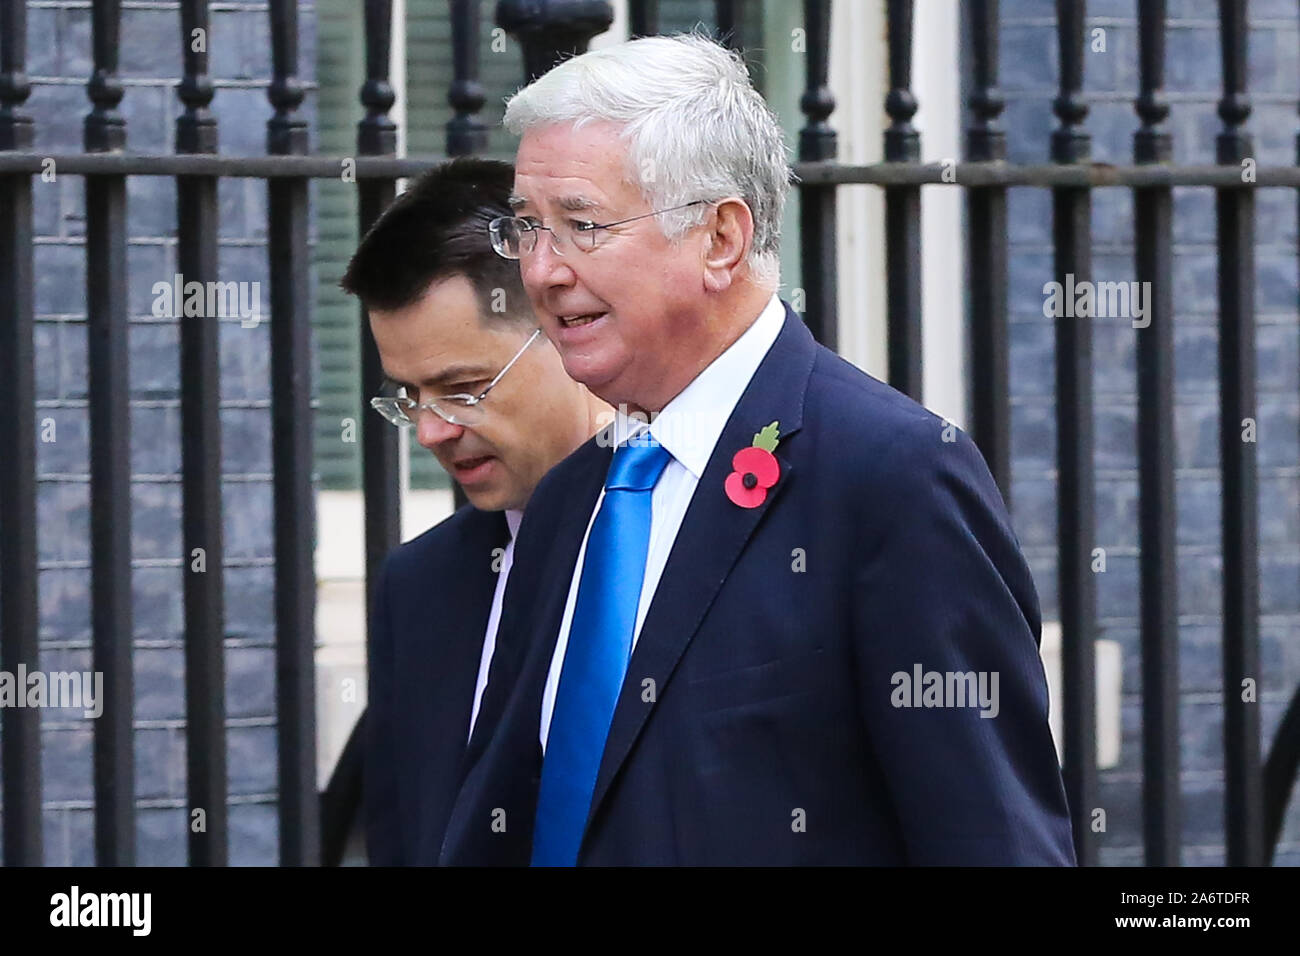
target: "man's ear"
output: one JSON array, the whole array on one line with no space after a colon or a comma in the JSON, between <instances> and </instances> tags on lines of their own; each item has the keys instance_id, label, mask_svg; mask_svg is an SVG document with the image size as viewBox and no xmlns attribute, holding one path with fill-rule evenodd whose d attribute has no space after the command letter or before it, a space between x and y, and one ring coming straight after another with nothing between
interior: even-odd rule
<instances>
[{"instance_id":1,"label":"man's ear","mask_svg":"<svg viewBox=\"0 0 1300 956\"><path fill-rule=\"evenodd\" d=\"M743 267L752 243L754 227L752 214L747 204L741 199L733 197L721 201L717 204L713 217L705 223L708 229L707 244L704 251L704 280L706 291L721 292L729 288Z\"/></svg>"}]
</instances>

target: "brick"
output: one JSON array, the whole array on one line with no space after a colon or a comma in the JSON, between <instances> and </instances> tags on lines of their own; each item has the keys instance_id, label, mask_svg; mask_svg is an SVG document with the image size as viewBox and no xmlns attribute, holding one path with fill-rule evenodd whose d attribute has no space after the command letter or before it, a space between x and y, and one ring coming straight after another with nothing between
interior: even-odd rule
<instances>
[{"instance_id":1,"label":"brick","mask_svg":"<svg viewBox=\"0 0 1300 956\"><path fill-rule=\"evenodd\" d=\"M249 638L264 638L274 633L274 575L272 567L230 567L225 570L226 625L227 636Z\"/></svg>"},{"instance_id":2,"label":"brick","mask_svg":"<svg viewBox=\"0 0 1300 956\"><path fill-rule=\"evenodd\" d=\"M45 569L38 572L38 606L42 641L50 639L88 639L90 632L90 569L74 568L70 569Z\"/></svg>"},{"instance_id":3,"label":"brick","mask_svg":"<svg viewBox=\"0 0 1300 956\"><path fill-rule=\"evenodd\" d=\"M188 812L183 808L150 808L136 809L137 865L142 866L185 866L188 858Z\"/></svg>"},{"instance_id":4,"label":"brick","mask_svg":"<svg viewBox=\"0 0 1300 956\"><path fill-rule=\"evenodd\" d=\"M136 636L150 640L179 640L183 633L183 585L180 567L134 567L132 575L134 630Z\"/></svg>"},{"instance_id":5,"label":"brick","mask_svg":"<svg viewBox=\"0 0 1300 956\"><path fill-rule=\"evenodd\" d=\"M135 795L137 799L184 798L186 789L186 757L184 735L176 728L141 728L134 732L136 768Z\"/></svg>"},{"instance_id":6,"label":"brick","mask_svg":"<svg viewBox=\"0 0 1300 956\"><path fill-rule=\"evenodd\" d=\"M135 719L142 720L184 719L185 715L184 676L184 653L182 647L135 647L133 654L133 669L135 685Z\"/></svg>"},{"instance_id":7,"label":"brick","mask_svg":"<svg viewBox=\"0 0 1300 956\"><path fill-rule=\"evenodd\" d=\"M223 456L225 460L225 471L232 472L270 473L271 469L271 428L269 417L265 409L224 408L221 412L223 435Z\"/></svg>"},{"instance_id":8,"label":"brick","mask_svg":"<svg viewBox=\"0 0 1300 956\"><path fill-rule=\"evenodd\" d=\"M33 250L33 265L35 274L34 293L34 306L37 315L60 315L65 314L84 315L86 311L86 274L84 252L81 248L68 245L51 245L36 245Z\"/></svg>"},{"instance_id":9,"label":"brick","mask_svg":"<svg viewBox=\"0 0 1300 956\"><path fill-rule=\"evenodd\" d=\"M132 493L132 541L133 557L137 559L179 559L183 553L181 534L182 497L180 484L172 483L135 483Z\"/></svg>"},{"instance_id":10,"label":"brick","mask_svg":"<svg viewBox=\"0 0 1300 956\"><path fill-rule=\"evenodd\" d=\"M81 482L40 483L37 494L38 541L38 560L42 562L53 561L87 561L90 557L90 538L89 485Z\"/></svg>"},{"instance_id":11,"label":"brick","mask_svg":"<svg viewBox=\"0 0 1300 956\"><path fill-rule=\"evenodd\" d=\"M129 330L131 359L134 373L131 382L132 398L155 399L173 399L179 397L179 328L175 321L133 322Z\"/></svg>"},{"instance_id":12,"label":"brick","mask_svg":"<svg viewBox=\"0 0 1300 956\"><path fill-rule=\"evenodd\" d=\"M275 651L273 647L229 647L226 652L226 705L228 717L265 717L274 716L276 712L276 674Z\"/></svg>"},{"instance_id":13,"label":"brick","mask_svg":"<svg viewBox=\"0 0 1300 956\"><path fill-rule=\"evenodd\" d=\"M182 50L180 44L179 10L142 9L127 7L122 12L120 29L119 70L123 78L167 78L179 76L182 66Z\"/></svg>"},{"instance_id":14,"label":"brick","mask_svg":"<svg viewBox=\"0 0 1300 956\"><path fill-rule=\"evenodd\" d=\"M89 726L72 730L43 729L41 734L42 746L42 796L45 801L89 800L93 798L93 733Z\"/></svg>"},{"instance_id":15,"label":"brick","mask_svg":"<svg viewBox=\"0 0 1300 956\"><path fill-rule=\"evenodd\" d=\"M180 437L180 410L178 404L164 407L133 405L131 411L131 451L133 473L139 475L175 475L181 472Z\"/></svg>"},{"instance_id":16,"label":"brick","mask_svg":"<svg viewBox=\"0 0 1300 956\"><path fill-rule=\"evenodd\" d=\"M67 8L60 10L60 29L57 46L60 55L58 75L65 77L83 77L88 79L93 70L92 46L92 23L91 10L87 8ZM31 42L40 35L29 22L29 48L40 44Z\"/></svg>"},{"instance_id":17,"label":"brick","mask_svg":"<svg viewBox=\"0 0 1300 956\"><path fill-rule=\"evenodd\" d=\"M230 844L230 865L235 866L275 866L279 860L278 818L275 806L270 804L235 804L229 808Z\"/></svg>"},{"instance_id":18,"label":"brick","mask_svg":"<svg viewBox=\"0 0 1300 956\"><path fill-rule=\"evenodd\" d=\"M275 728L271 726L236 726L227 728L228 768L231 794L261 794L275 791L277 784L277 749Z\"/></svg>"},{"instance_id":19,"label":"brick","mask_svg":"<svg viewBox=\"0 0 1300 956\"><path fill-rule=\"evenodd\" d=\"M225 555L228 559L256 557L265 553L267 545L267 530L273 526L274 517L273 502L273 486L270 481L252 482L227 482L223 487Z\"/></svg>"}]
</instances>

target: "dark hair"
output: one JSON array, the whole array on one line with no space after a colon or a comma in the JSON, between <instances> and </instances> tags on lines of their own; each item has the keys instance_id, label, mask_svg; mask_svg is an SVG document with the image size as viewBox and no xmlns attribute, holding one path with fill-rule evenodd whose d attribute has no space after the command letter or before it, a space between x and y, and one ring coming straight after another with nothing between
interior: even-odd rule
<instances>
[{"instance_id":1,"label":"dark hair","mask_svg":"<svg viewBox=\"0 0 1300 956\"><path fill-rule=\"evenodd\" d=\"M345 291L358 296L367 308L397 309L417 301L433 282L461 274L471 282L479 299L480 318L496 316L503 320L534 323L533 313L519 276L519 263L499 257L491 247L487 224L495 217L512 214L508 201L513 185L513 168L508 162L463 156L424 172L382 213L360 242L339 284Z\"/></svg>"}]
</instances>

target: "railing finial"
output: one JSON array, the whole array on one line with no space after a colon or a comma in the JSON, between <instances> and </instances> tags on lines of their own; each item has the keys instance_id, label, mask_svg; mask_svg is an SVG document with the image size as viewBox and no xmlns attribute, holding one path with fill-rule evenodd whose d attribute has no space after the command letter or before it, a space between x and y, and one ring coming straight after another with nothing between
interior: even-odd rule
<instances>
[{"instance_id":1,"label":"railing finial","mask_svg":"<svg viewBox=\"0 0 1300 956\"><path fill-rule=\"evenodd\" d=\"M971 111L971 124L967 131L967 154L971 161L1003 160L1006 156L1006 136L998 122L1005 105L998 87L998 37L999 7L998 0L974 0L969 4L973 63L972 92L967 101Z\"/></svg>"},{"instance_id":2,"label":"railing finial","mask_svg":"<svg viewBox=\"0 0 1300 956\"><path fill-rule=\"evenodd\" d=\"M920 159L920 136L910 121L918 109L918 102L910 89L913 35L913 0L889 0L887 16L889 75L890 89L885 100L885 111L892 120L884 135L884 159L890 162L914 162Z\"/></svg>"},{"instance_id":3,"label":"railing finial","mask_svg":"<svg viewBox=\"0 0 1300 956\"><path fill-rule=\"evenodd\" d=\"M1091 139L1083 124L1088 112L1088 106L1082 95L1084 28L1086 12L1086 0L1057 0L1057 36L1061 67L1058 95L1053 102L1053 110L1061 125L1051 133L1051 154L1053 161L1063 163L1082 162L1089 158L1091 150Z\"/></svg>"},{"instance_id":4,"label":"railing finial","mask_svg":"<svg viewBox=\"0 0 1300 956\"><path fill-rule=\"evenodd\" d=\"M181 8L181 36L183 48L184 73L178 88L178 96L186 108L176 122L176 150L183 153L216 153L218 149L217 120L208 108L214 96L214 87L208 71L208 44L210 40L210 21L208 0L183 0Z\"/></svg>"},{"instance_id":5,"label":"railing finial","mask_svg":"<svg viewBox=\"0 0 1300 956\"><path fill-rule=\"evenodd\" d=\"M120 0L102 0L92 5L92 20L94 69L87 86L88 95L93 104L92 111L86 116L84 124L84 147L87 152L107 152L120 151L125 147L126 135L125 119L117 109L125 91L117 74L120 25Z\"/></svg>"},{"instance_id":6,"label":"railing finial","mask_svg":"<svg viewBox=\"0 0 1300 956\"><path fill-rule=\"evenodd\" d=\"M33 144L34 127L32 118L20 110L32 90L25 71L26 49L26 4L19 2L0 5L0 150L21 150L29 148Z\"/></svg>"},{"instance_id":7,"label":"railing finial","mask_svg":"<svg viewBox=\"0 0 1300 956\"><path fill-rule=\"evenodd\" d=\"M297 76L298 66L298 0L270 0L269 8L272 38L273 77L268 89L268 97L276 112L268 121L267 148L272 155L295 155L306 154L308 147L308 131L306 121L295 114L304 99L304 88Z\"/></svg>"}]
</instances>

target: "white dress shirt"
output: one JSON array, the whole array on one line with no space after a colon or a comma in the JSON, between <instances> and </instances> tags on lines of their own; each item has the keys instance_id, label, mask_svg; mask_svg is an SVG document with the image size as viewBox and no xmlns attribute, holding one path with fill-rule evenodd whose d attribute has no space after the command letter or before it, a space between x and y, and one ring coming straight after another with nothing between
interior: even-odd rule
<instances>
[{"instance_id":1,"label":"white dress shirt","mask_svg":"<svg viewBox=\"0 0 1300 956\"><path fill-rule=\"evenodd\" d=\"M632 641L633 649L693 494L725 426L752 377L779 334L785 318L785 308L775 294L745 332L681 391L649 425L650 434L672 455L652 493L652 513L648 553ZM545 750L591 528L604 496L602 489L590 516L574 569L543 698L540 725L540 742ZM629 417L621 407L612 426L615 445L644 429L645 423Z\"/></svg>"},{"instance_id":2,"label":"white dress shirt","mask_svg":"<svg viewBox=\"0 0 1300 956\"><path fill-rule=\"evenodd\" d=\"M507 510L505 514L510 534L510 539L501 558L501 563L487 624L477 677L467 741L471 737L480 707L482 696L487 683L494 650L507 580L512 565L515 540L522 516L522 510Z\"/></svg>"}]
</instances>

